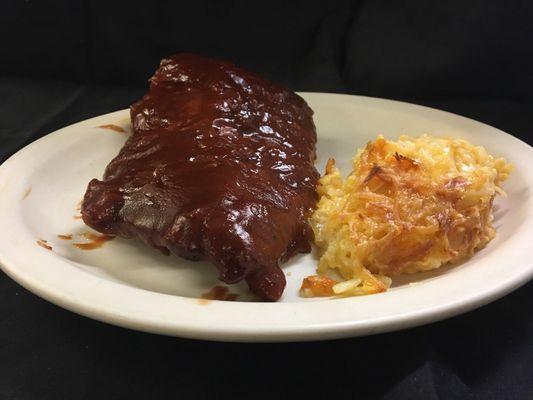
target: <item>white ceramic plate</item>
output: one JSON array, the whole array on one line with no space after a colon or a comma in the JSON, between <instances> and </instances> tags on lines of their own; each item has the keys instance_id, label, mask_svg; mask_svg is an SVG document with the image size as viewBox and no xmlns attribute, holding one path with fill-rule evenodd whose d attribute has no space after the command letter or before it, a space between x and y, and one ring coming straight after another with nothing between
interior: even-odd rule
<instances>
[{"instance_id":1,"label":"white ceramic plate","mask_svg":"<svg viewBox=\"0 0 533 400\"><path fill-rule=\"evenodd\" d=\"M0 263L7 274L34 293L60 306L92 318L133 329L192 338L235 341L293 341L358 336L410 327L449 317L475 308L502 296L528 281L533 276L533 263L530 252L533 229L533 173L533 149L517 139L490 126L449 113L410 104L366 97L312 93L303 93L314 111L318 134L318 168L322 170L328 157L334 156L345 173L357 148L381 133L391 139L403 134L463 137L514 163L517 168L504 185L509 197L497 199L495 207L496 239L470 260L458 266L396 279L393 288L386 293L345 299L303 299L297 296L302 278L313 273L318 261L311 254L295 257L284 266L288 283L281 301L276 303L253 302L242 283L230 288L231 292L240 294L239 302L199 301L198 297L217 284L215 269L208 264L189 262L174 256L167 257L135 240L116 239L95 250L80 250L72 245L72 241L59 239L58 234L79 234L88 231L81 220L72 217L79 213L76 208L90 179L101 176L106 165L116 154L127 138L127 134L97 127L106 124L115 124L129 131L129 115L126 109L75 124L48 135L21 150L0 167ZM47 250L36 243L44 239L53 250Z\"/></svg>"}]
</instances>

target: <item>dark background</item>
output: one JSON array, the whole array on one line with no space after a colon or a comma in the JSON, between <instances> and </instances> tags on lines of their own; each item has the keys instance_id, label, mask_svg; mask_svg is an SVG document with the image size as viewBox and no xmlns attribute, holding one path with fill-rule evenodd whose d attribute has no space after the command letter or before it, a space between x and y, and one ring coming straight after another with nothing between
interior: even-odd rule
<instances>
[{"instance_id":1,"label":"dark background","mask_svg":"<svg viewBox=\"0 0 533 400\"><path fill-rule=\"evenodd\" d=\"M125 107L142 95L148 79L162 57L182 50L229 59L296 90L350 93L397 99L433 106L489 123L532 144L533 108L533 1L416 1L398 2L376 1L237 1L155 2L65 1L3 1L0 13L0 161L42 135L79 120ZM223 344L162 337L113 327L75 315L37 298L0 273L0 399L239 398L325 397L407 399L502 399L533 398L533 284L527 285L499 301L474 312L424 327L370 337L326 342L291 344Z\"/></svg>"}]
</instances>

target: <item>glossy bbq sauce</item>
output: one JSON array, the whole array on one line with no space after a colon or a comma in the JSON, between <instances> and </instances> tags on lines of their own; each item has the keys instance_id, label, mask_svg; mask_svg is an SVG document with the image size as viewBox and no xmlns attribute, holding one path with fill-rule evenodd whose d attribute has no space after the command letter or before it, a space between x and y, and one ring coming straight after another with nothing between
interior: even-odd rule
<instances>
[{"instance_id":1,"label":"glossy bbq sauce","mask_svg":"<svg viewBox=\"0 0 533 400\"><path fill-rule=\"evenodd\" d=\"M83 233L82 236L89 240L88 242L82 243L73 243L72 245L80 249L85 250L92 250L100 248L107 242L115 238L115 236L108 235L102 234L87 233Z\"/></svg>"},{"instance_id":2,"label":"glossy bbq sauce","mask_svg":"<svg viewBox=\"0 0 533 400\"><path fill-rule=\"evenodd\" d=\"M220 285L216 285L208 291L202 294L199 300L199 304L205 305L209 304L210 300L232 301L236 301L240 295L233 293L229 293L229 287Z\"/></svg>"},{"instance_id":3,"label":"glossy bbq sauce","mask_svg":"<svg viewBox=\"0 0 533 400\"><path fill-rule=\"evenodd\" d=\"M116 132L124 133L126 132L125 129L117 125L113 124L104 124L106 125L101 125L97 127L99 128L112 130Z\"/></svg>"},{"instance_id":4,"label":"glossy bbq sauce","mask_svg":"<svg viewBox=\"0 0 533 400\"><path fill-rule=\"evenodd\" d=\"M221 282L232 283L245 279L251 290L264 300L276 301L281 295L287 281L278 265L298 252L309 252L312 236L307 220L317 201L316 185L319 175L314 167L316 136L311 109L299 96L260 77L226 62L189 54L178 54L164 60L151 80L150 91L142 99L131 106L132 135L118 154L106 168L103 180L93 180L89 183L81 211L85 224L98 231L128 237L134 236L157 248L165 247L175 254L186 258L211 260L218 268ZM213 296L228 297L219 289L214 289Z\"/></svg>"}]
</instances>

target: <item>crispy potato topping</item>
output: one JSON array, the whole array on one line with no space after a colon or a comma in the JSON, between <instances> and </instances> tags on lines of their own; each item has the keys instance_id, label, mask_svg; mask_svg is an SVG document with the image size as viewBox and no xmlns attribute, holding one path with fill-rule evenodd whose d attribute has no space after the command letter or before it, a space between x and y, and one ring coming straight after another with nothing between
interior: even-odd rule
<instances>
[{"instance_id":1,"label":"crispy potato topping","mask_svg":"<svg viewBox=\"0 0 533 400\"><path fill-rule=\"evenodd\" d=\"M331 288L334 294L347 296L374 293L386 290L390 285L390 276L429 270L472 256L474 252L487 244L496 235L492 223L492 203L496 194L504 194L501 185L513 168L504 159L491 157L483 147L475 146L463 139L440 139L425 135L418 138L401 136L398 141L389 141L380 136L359 152L353 160L353 171L344 181L333 160L328 161L326 173L320 180L318 190L321 197L316 210L310 220L316 243L322 252L317 272L322 276L337 272L344 280Z\"/></svg>"},{"instance_id":2,"label":"crispy potato topping","mask_svg":"<svg viewBox=\"0 0 533 400\"><path fill-rule=\"evenodd\" d=\"M312 275L304 278L300 291L302 297L326 297L334 295L333 286L338 282L326 276Z\"/></svg>"}]
</instances>

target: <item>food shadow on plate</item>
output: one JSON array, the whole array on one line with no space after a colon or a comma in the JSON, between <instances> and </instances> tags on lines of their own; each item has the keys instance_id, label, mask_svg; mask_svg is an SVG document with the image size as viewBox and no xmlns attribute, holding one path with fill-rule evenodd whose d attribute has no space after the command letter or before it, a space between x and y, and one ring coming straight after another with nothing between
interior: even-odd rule
<instances>
[{"instance_id":1,"label":"food shadow on plate","mask_svg":"<svg viewBox=\"0 0 533 400\"><path fill-rule=\"evenodd\" d=\"M417 284L427 282L443 276L449 272L454 269L459 268L465 264L468 260L464 261L466 262L452 264L448 264L433 270L429 271L413 273L414 274L405 274L399 275L392 277L391 289L397 289L411 286Z\"/></svg>"},{"instance_id":2,"label":"food shadow on plate","mask_svg":"<svg viewBox=\"0 0 533 400\"><path fill-rule=\"evenodd\" d=\"M203 261L190 261L174 255L167 256L137 240L120 238L116 238L94 249L81 249L75 244L88 243L83 238L89 232L96 235L96 232L85 226L81 226L69 232L61 232L57 235L72 235L72 240L58 239L54 241L54 247L59 255L75 262L77 267L104 278L129 286L158 293L185 297L198 298L216 286L224 284L217 279L217 270L211 263ZM244 281L234 285L229 285L231 292L239 295L238 301L254 301L258 300L248 290Z\"/></svg>"}]
</instances>

